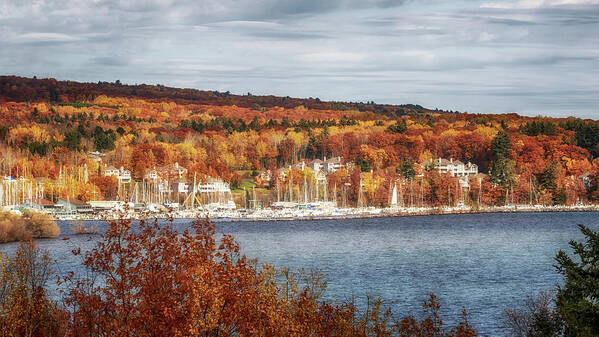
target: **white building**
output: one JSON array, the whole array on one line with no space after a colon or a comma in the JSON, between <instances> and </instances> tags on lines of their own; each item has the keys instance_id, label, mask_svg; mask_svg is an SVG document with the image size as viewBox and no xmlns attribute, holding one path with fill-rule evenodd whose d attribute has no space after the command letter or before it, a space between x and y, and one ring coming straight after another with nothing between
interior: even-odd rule
<instances>
[{"instance_id":1,"label":"white building","mask_svg":"<svg viewBox=\"0 0 599 337\"><path fill-rule=\"evenodd\" d=\"M106 176L110 176L115 175L116 177L119 173L119 169L118 169L113 166L108 166L105 168L104 175Z\"/></svg>"},{"instance_id":2,"label":"white building","mask_svg":"<svg viewBox=\"0 0 599 337\"><path fill-rule=\"evenodd\" d=\"M129 170L125 170L122 166L118 169L112 166L107 166L109 167L106 167L104 175L107 176L114 176L122 183L127 183L131 182L131 173Z\"/></svg>"},{"instance_id":3,"label":"white building","mask_svg":"<svg viewBox=\"0 0 599 337\"><path fill-rule=\"evenodd\" d=\"M197 184L197 191L200 195L201 200L204 207L213 208L220 208L233 209L236 207L234 201L233 203L232 195L229 183L227 183L219 179L211 178L208 182Z\"/></svg>"},{"instance_id":4,"label":"white building","mask_svg":"<svg viewBox=\"0 0 599 337\"><path fill-rule=\"evenodd\" d=\"M323 167L323 161L318 159L317 159L313 161L309 163L308 162L308 167L312 169L315 172L319 172Z\"/></svg>"},{"instance_id":5,"label":"white building","mask_svg":"<svg viewBox=\"0 0 599 337\"><path fill-rule=\"evenodd\" d=\"M230 187L229 183L227 183L219 179L211 179L211 180L205 183L200 183L197 187L197 191L200 193L231 193Z\"/></svg>"},{"instance_id":6,"label":"white building","mask_svg":"<svg viewBox=\"0 0 599 337\"><path fill-rule=\"evenodd\" d=\"M327 160L326 157L322 160L317 159L307 164L308 167L310 168L316 173L322 170L327 174L335 172L343 166L342 162L342 158L339 156Z\"/></svg>"},{"instance_id":7,"label":"white building","mask_svg":"<svg viewBox=\"0 0 599 337\"><path fill-rule=\"evenodd\" d=\"M339 155L338 157L335 157L328 160L327 161L325 157L325 161L323 163L323 170L328 174L335 172L340 169L343 165L342 164L342 159Z\"/></svg>"},{"instance_id":8,"label":"white building","mask_svg":"<svg viewBox=\"0 0 599 337\"><path fill-rule=\"evenodd\" d=\"M124 204L123 203L122 201L110 200L103 200L101 201L90 201L88 202L91 206L94 211L105 211L114 210L118 209L120 204Z\"/></svg>"},{"instance_id":9,"label":"white building","mask_svg":"<svg viewBox=\"0 0 599 337\"><path fill-rule=\"evenodd\" d=\"M162 180L168 180L173 181L182 180L188 171L187 169L179 165L177 161L176 163L156 168L146 170L144 177L144 179L151 181L157 181L159 177Z\"/></svg>"},{"instance_id":10,"label":"white building","mask_svg":"<svg viewBox=\"0 0 599 337\"><path fill-rule=\"evenodd\" d=\"M152 181L156 181L158 178L158 173L156 169L155 168L151 170L147 170L145 176L144 174L144 179Z\"/></svg>"},{"instance_id":11,"label":"white building","mask_svg":"<svg viewBox=\"0 0 599 337\"><path fill-rule=\"evenodd\" d=\"M88 153L88 157L92 160L99 162L101 162L103 157L106 155L102 153L97 151L93 151L95 152L90 152Z\"/></svg>"},{"instance_id":12,"label":"white building","mask_svg":"<svg viewBox=\"0 0 599 337\"><path fill-rule=\"evenodd\" d=\"M464 177L467 176L473 176L478 174L478 166L475 164L469 162L465 164L459 160L438 158L429 160L423 163L423 167L432 167L440 173L443 174L448 173L452 176Z\"/></svg>"},{"instance_id":13,"label":"white building","mask_svg":"<svg viewBox=\"0 0 599 337\"><path fill-rule=\"evenodd\" d=\"M159 181L157 185L159 194L160 193L168 193L172 192L172 190L167 181Z\"/></svg>"},{"instance_id":14,"label":"white building","mask_svg":"<svg viewBox=\"0 0 599 337\"><path fill-rule=\"evenodd\" d=\"M181 180L174 182L172 185L173 191L176 193L188 193L189 191L189 187L187 183L183 180Z\"/></svg>"},{"instance_id":15,"label":"white building","mask_svg":"<svg viewBox=\"0 0 599 337\"><path fill-rule=\"evenodd\" d=\"M59 199L57 203L56 202L57 207L63 208L65 212L72 213L89 213L93 212L92 206L88 203L77 199Z\"/></svg>"}]
</instances>

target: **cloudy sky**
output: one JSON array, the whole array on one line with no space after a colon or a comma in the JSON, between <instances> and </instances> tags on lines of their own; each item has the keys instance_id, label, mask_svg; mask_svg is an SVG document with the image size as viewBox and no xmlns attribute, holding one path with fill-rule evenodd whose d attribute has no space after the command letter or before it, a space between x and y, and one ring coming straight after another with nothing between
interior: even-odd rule
<instances>
[{"instance_id":1,"label":"cloudy sky","mask_svg":"<svg viewBox=\"0 0 599 337\"><path fill-rule=\"evenodd\" d=\"M574 116L599 118L599 0L237 0L1 0L0 5L0 73L88 81L120 81L126 83L146 83L243 93L264 94L352 101L373 101L381 103L414 103L429 107L472 112L517 112L530 115Z\"/></svg>"}]
</instances>

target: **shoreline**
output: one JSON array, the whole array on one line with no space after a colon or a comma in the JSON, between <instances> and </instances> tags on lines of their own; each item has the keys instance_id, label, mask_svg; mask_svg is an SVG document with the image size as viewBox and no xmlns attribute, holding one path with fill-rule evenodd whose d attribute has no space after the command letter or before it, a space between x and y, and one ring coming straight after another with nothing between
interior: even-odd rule
<instances>
[{"instance_id":1,"label":"shoreline","mask_svg":"<svg viewBox=\"0 0 599 337\"><path fill-rule=\"evenodd\" d=\"M305 221L328 220L360 219L365 218L381 218L418 217L438 215L459 215L466 214L470 215L485 214L520 213L565 213L588 212L599 212L599 207L595 207L591 209L587 208L581 209L562 209L540 210L519 210L490 210L468 211L434 211L430 212L394 213L388 214L366 215L344 216L301 217L293 218L254 219L250 218L221 220L225 222L251 222L290 221ZM180 219L187 219L192 220L196 218L177 218Z\"/></svg>"},{"instance_id":2,"label":"shoreline","mask_svg":"<svg viewBox=\"0 0 599 337\"><path fill-rule=\"evenodd\" d=\"M120 214L123 216L100 216L96 218L91 218L86 216L70 218L55 218L56 221L83 221L87 222L96 221L104 221L108 222L121 219L130 220L142 220L167 219L171 218L185 220L192 220L200 218L208 218L212 221L219 222L258 222L281 221L304 221L327 220L336 220L370 218L405 217L440 215L480 214L521 213L562 213L585 212L599 212L599 205L594 205L590 206L558 207L493 207L475 210L467 209L463 210L449 209L442 209L398 210L386 208L379 208L363 210L362 212L343 214L321 214L317 215L303 214L298 214L294 216L287 216L281 214L274 216L251 216L252 214L244 216L237 214L239 216L226 216L201 212L197 212L195 216L191 216L191 214L173 214L169 213L153 214L132 215ZM359 211L359 209L354 209L354 211Z\"/></svg>"}]
</instances>

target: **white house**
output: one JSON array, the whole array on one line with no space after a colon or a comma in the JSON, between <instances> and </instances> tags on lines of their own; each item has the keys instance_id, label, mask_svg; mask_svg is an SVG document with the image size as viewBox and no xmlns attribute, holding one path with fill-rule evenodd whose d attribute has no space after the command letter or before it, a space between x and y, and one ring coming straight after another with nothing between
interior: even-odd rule
<instances>
[{"instance_id":1,"label":"white house","mask_svg":"<svg viewBox=\"0 0 599 337\"><path fill-rule=\"evenodd\" d=\"M308 162L308 167L312 169L315 172L319 172L323 167L323 161L318 159L316 159L309 163Z\"/></svg>"},{"instance_id":2,"label":"white house","mask_svg":"<svg viewBox=\"0 0 599 337\"><path fill-rule=\"evenodd\" d=\"M231 193L230 187L229 183L227 183L219 179L212 179L206 183L202 183L198 184L197 189L199 193Z\"/></svg>"},{"instance_id":3,"label":"white house","mask_svg":"<svg viewBox=\"0 0 599 337\"><path fill-rule=\"evenodd\" d=\"M204 206L219 208L235 209L235 203L233 202L232 195L229 183L227 183L219 179L212 178L208 181L197 185L197 192L199 192Z\"/></svg>"},{"instance_id":4,"label":"white house","mask_svg":"<svg viewBox=\"0 0 599 337\"><path fill-rule=\"evenodd\" d=\"M340 156L336 157L335 157L328 160L325 159L323 163L323 170L328 174L335 172L340 169L343 165L342 164L342 159Z\"/></svg>"},{"instance_id":5,"label":"white house","mask_svg":"<svg viewBox=\"0 0 599 337\"><path fill-rule=\"evenodd\" d=\"M114 176L122 183L127 183L131 182L131 173L129 170L125 170L122 166L118 169L112 166L105 167L105 171L104 175L107 176Z\"/></svg>"},{"instance_id":6,"label":"white house","mask_svg":"<svg viewBox=\"0 0 599 337\"><path fill-rule=\"evenodd\" d=\"M331 158L327 160L325 156L324 160L316 159L306 165L316 173L322 170L327 174L333 173L340 169L343 165L342 164L342 159L339 155L338 157Z\"/></svg>"},{"instance_id":7,"label":"white house","mask_svg":"<svg viewBox=\"0 0 599 337\"><path fill-rule=\"evenodd\" d=\"M92 160L99 162L101 162L103 157L106 155L102 153L97 151L93 151L95 152L90 152L88 153L88 157Z\"/></svg>"},{"instance_id":8,"label":"white house","mask_svg":"<svg viewBox=\"0 0 599 337\"><path fill-rule=\"evenodd\" d=\"M437 170L440 174L448 173L453 176L463 177L466 176L473 176L478 174L478 166L475 164L469 162L466 164L458 160L451 158L449 160L441 158L431 159L423 163L423 167L432 167Z\"/></svg>"},{"instance_id":9,"label":"white house","mask_svg":"<svg viewBox=\"0 0 599 337\"><path fill-rule=\"evenodd\" d=\"M115 175L116 177L119 173L119 169L118 169L113 166L108 166L106 167L105 168L104 175L106 176L110 176Z\"/></svg>"},{"instance_id":10,"label":"white house","mask_svg":"<svg viewBox=\"0 0 599 337\"><path fill-rule=\"evenodd\" d=\"M147 170L144 176L144 179L152 181L156 181L158 177L158 173L156 169L155 168L151 170Z\"/></svg>"},{"instance_id":11,"label":"white house","mask_svg":"<svg viewBox=\"0 0 599 337\"><path fill-rule=\"evenodd\" d=\"M188 193L189 189L189 187L187 183L183 180L178 180L172 184L173 191L176 193Z\"/></svg>"}]
</instances>

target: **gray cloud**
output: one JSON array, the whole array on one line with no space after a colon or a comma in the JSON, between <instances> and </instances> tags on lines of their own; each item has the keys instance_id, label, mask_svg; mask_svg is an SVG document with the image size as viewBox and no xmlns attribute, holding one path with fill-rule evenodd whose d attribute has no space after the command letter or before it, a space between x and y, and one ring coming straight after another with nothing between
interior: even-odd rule
<instances>
[{"instance_id":1,"label":"gray cloud","mask_svg":"<svg viewBox=\"0 0 599 337\"><path fill-rule=\"evenodd\" d=\"M130 64L130 63L127 57L119 56L99 56L101 57L97 57L93 58L91 62L96 65L101 66L110 66L115 67L126 66Z\"/></svg>"},{"instance_id":2,"label":"gray cloud","mask_svg":"<svg viewBox=\"0 0 599 337\"><path fill-rule=\"evenodd\" d=\"M391 103L415 103L427 106L474 112L499 112L516 111L532 114L599 116L599 44L599 5L537 6L482 6L482 1L460 0L387 1L383 0L282 1L270 0L158 0L146 1L6 0L0 4L0 73L34 75L86 81L121 81L129 83L152 83L245 93L270 94L353 101L368 100Z\"/></svg>"}]
</instances>

